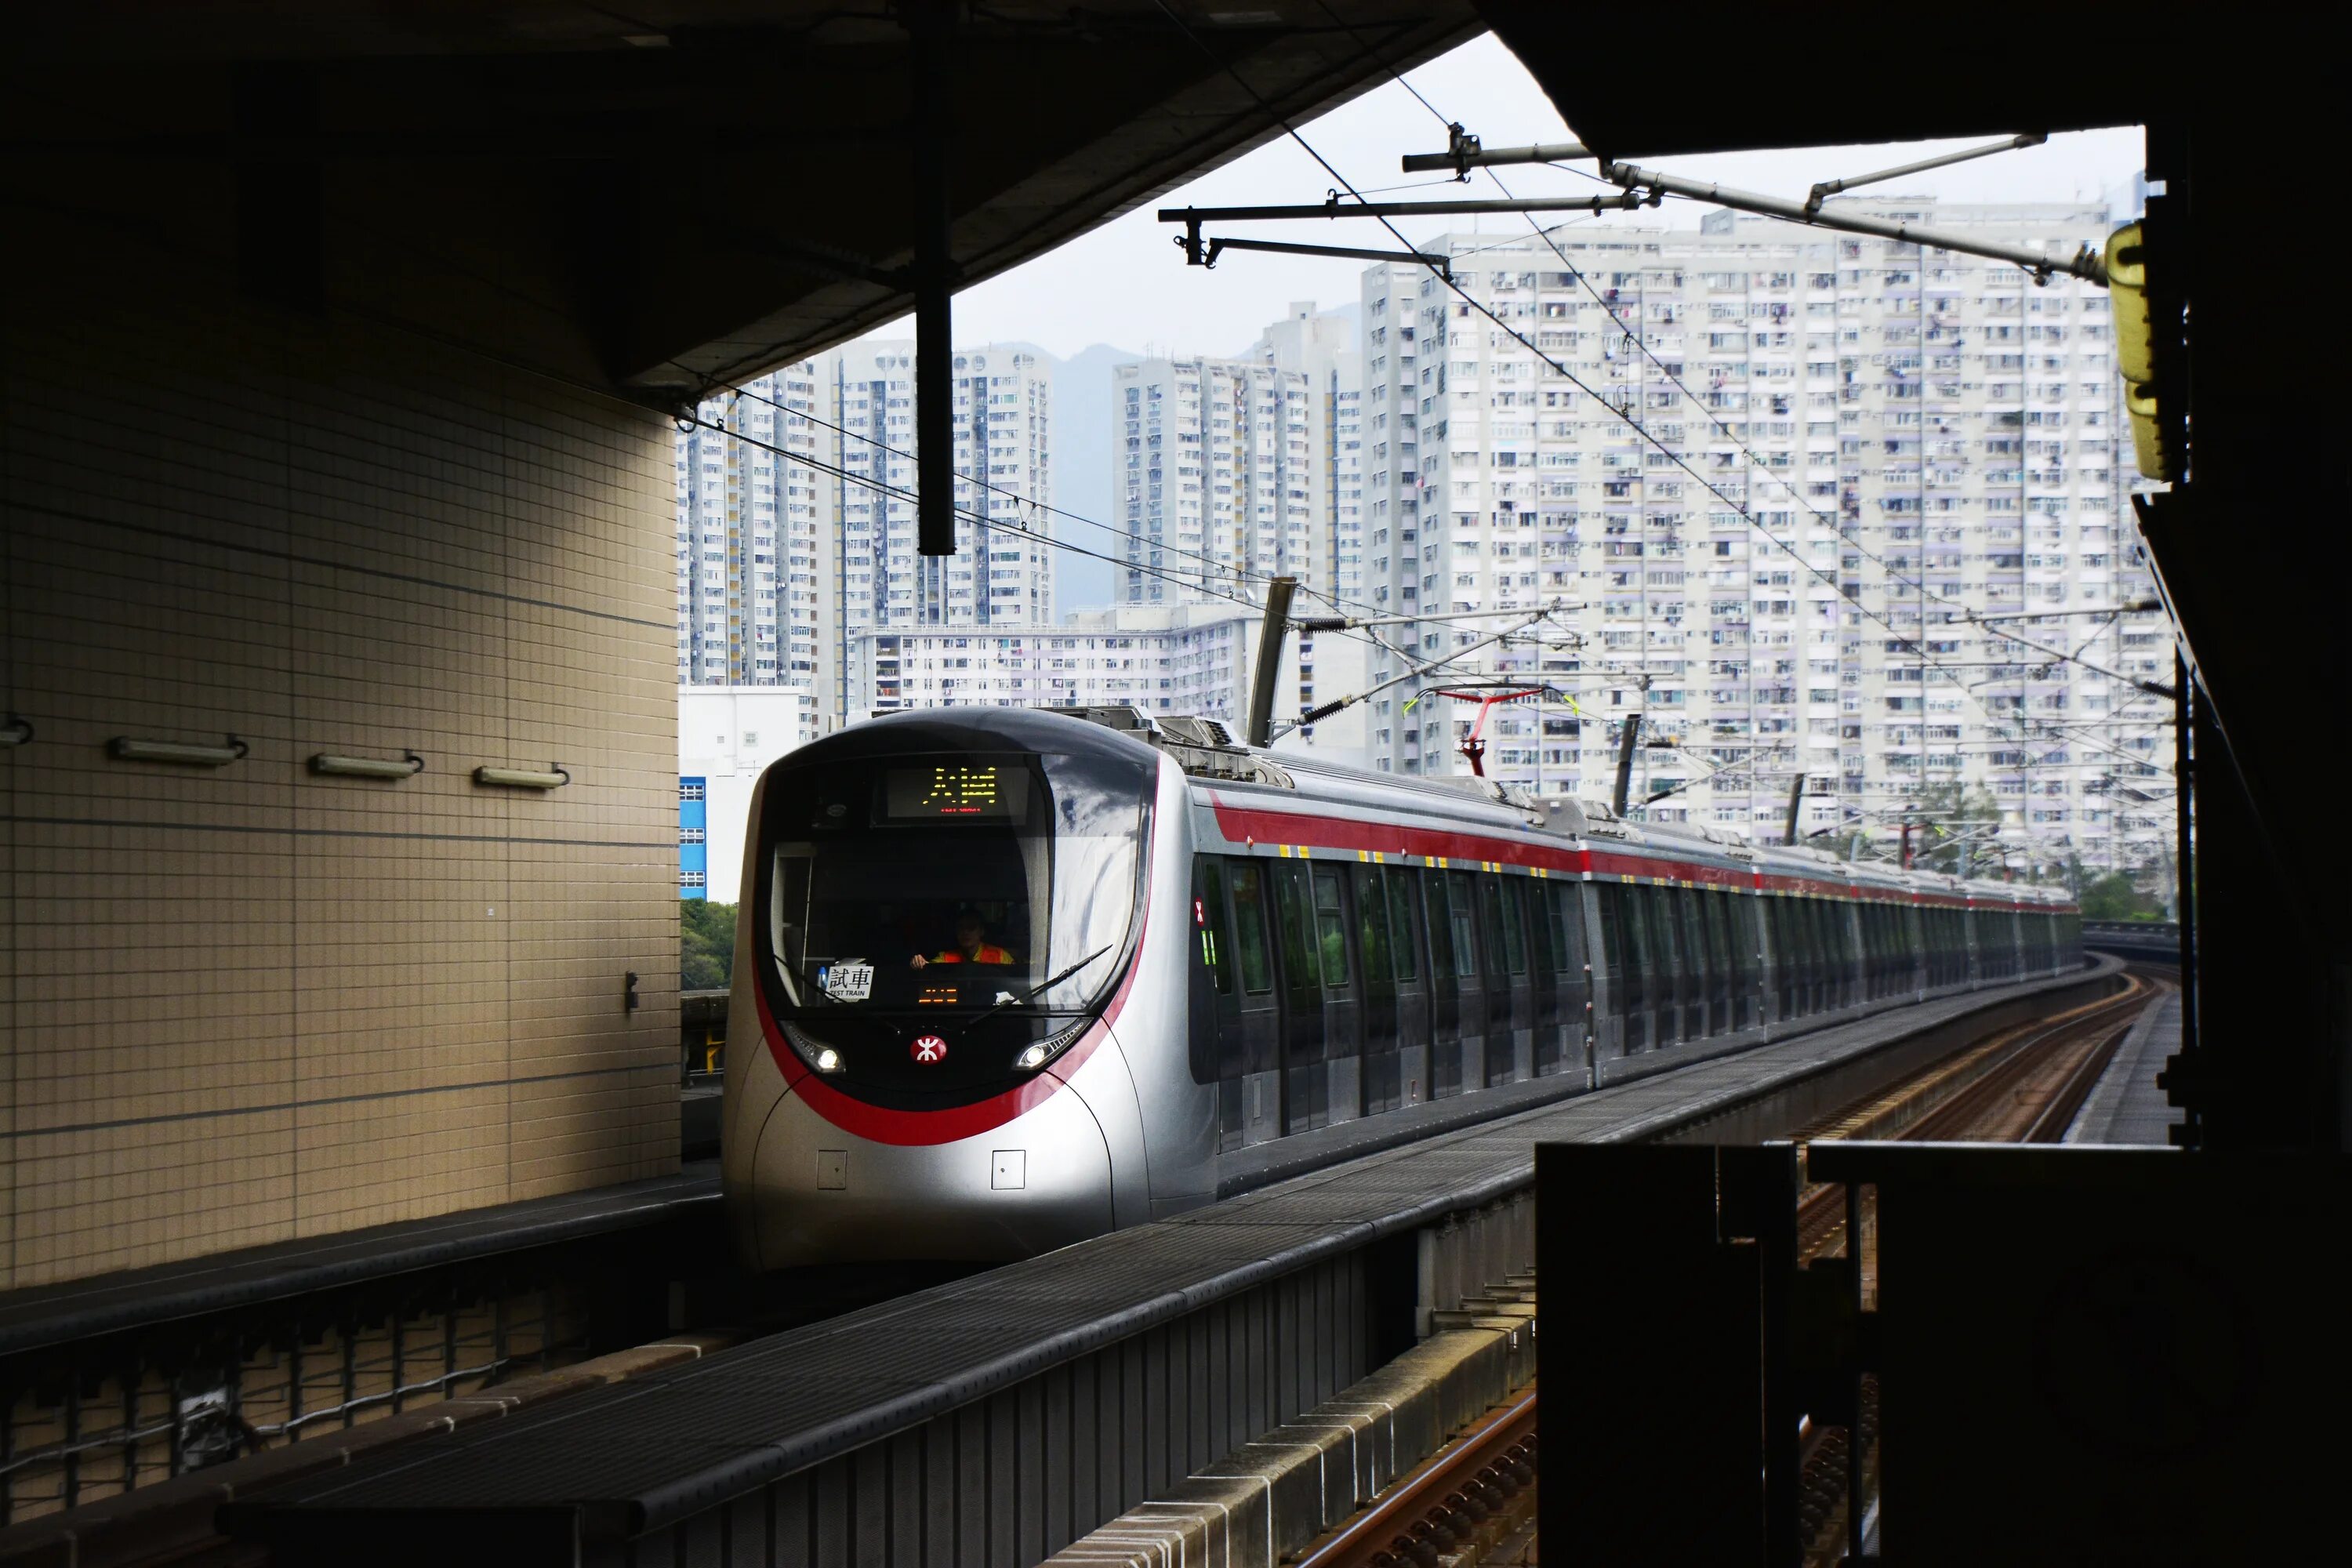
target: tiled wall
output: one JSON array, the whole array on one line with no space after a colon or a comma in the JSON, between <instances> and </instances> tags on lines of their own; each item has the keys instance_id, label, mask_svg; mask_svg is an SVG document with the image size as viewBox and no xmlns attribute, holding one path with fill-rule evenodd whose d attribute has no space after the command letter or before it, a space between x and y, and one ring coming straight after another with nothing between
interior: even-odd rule
<instances>
[{"instance_id":1,"label":"tiled wall","mask_svg":"<svg viewBox=\"0 0 2352 1568\"><path fill-rule=\"evenodd\" d=\"M125 249L2 310L0 708L34 724L35 740L0 753L0 1289L655 1174L676 1168L677 949L671 428L629 405L352 318L277 313ZM219 743L234 734L250 754L216 770L112 760L113 736ZM394 756L423 755L425 772L396 783L311 776L313 752ZM478 763L569 769L572 784L546 794L476 786ZM624 973L635 970L642 1005L625 1010Z\"/></svg>"}]
</instances>

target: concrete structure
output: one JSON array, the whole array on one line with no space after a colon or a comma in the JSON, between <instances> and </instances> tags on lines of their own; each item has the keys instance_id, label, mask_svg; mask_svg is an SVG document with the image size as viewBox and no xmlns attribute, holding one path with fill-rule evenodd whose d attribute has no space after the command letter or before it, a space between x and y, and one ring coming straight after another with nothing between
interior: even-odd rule
<instances>
[{"instance_id":1,"label":"concrete structure","mask_svg":"<svg viewBox=\"0 0 2352 1568\"><path fill-rule=\"evenodd\" d=\"M682 4L649 19L533 6L479 16L373 10L44 12L0 61L11 174L0 587L0 865L10 962L1 981L0 1288L649 1174L675 1163L677 452L668 410L905 315L919 196L898 153L845 182L843 147L899 147L921 84L899 19L828 15L793 0ZM1119 1L1087 16L960 15L953 59L997 92L940 92L956 178L937 201L959 281L974 284L1473 32L1465 3L1340 10L1381 30L1370 47L1313 24L1253 24L1223 46L1266 103L1237 105L1156 6ZM425 771L383 780L309 772L323 752L395 760L413 749ZM216 747L223 765L117 759L115 739ZM475 784L478 765L555 773L571 782L548 792ZM1013 79L1047 114L1003 111ZM728 679L763 657L729 641ZM731 581L760 603L758 560Z\"/></svg>"},{"instance_id":2,"label":"concrete structure","mask_svg":"<svg viewBox=\"0 0 2352 1568\"><path fill-rule=\"evenodd\" d=\"M0 751L7 949L0 1018L9 1085L0 1145L0 1288L19 1287L665 1173L677 1162L675 735L670 421L648 409L349 314L318 319L240 294L228 264L53 214L38 257L15 247L9 289L41 306L8 312L1 628L7 650L4 707L30 723L29 742ZM411 752L423 771L389 780L316 773L319 754L394 760ZM478 784L480 765L568 773L549 790ZM142 742L203 747L189 762L126 759Z\"/></svg>"},{"instance_id":3,"label":"concrete structure","mask_svg":"<svg viewBox=\"0 0 2352 1568\"><path fill-rule=\"evenodd\" d=\"M808 687L682 687L677 690L679 785L680 789L679 892L681 897L703 897L724 903L737 902L752 792L762 770L777 758L834 727L820 711L817 697ZM698 807L699 823L688 824L684 815L688 805ZM686 837L696 826L702 832L699 840ZM688 874L699 871L702 880L690 883ZM689 788L699 793L696 800L686 798Z\"/></svg>"},{"instance_id":4,"label":"concrete structure","mask_svg":"<svg viewBox=\"0 0 2352 1568\"><path fill-rule=\"evenodd\" d=\"M2132 477L2104 291L2063 279L2039 289L2015 267L1721 213L1698 231L1579 227L1516 246L1455 236L1425 246L1465 256L1456 276L1478 300L1600 395L1591 398L1424 271L1381 264L1364 273L1368 584L1382 610L1437 616L1571 603L1559 635L1454 668L1555 684L1562 700L1499 710L1488 725L1487 772L1546 792L1607 795L1619 723L1636 711L1670 748L1640 751L1632 797L1688 784L1652 811L1778 838L1793 774L1811 779L1802 828L1885 825L1934 785L1991 793L2017 863L2134 864L2151 858L2169 821L2122 816L2105 779L2166 761L2165 709L2124 683L2006 642L1952 616L2113 607L2153 593L2126 501ZM1371 745L1380 766L1403 772L1456 772L1455 738L1475 710L1403 689L1373 702ZM2067 254L2106 235L2105 213L2063 206L1943 207L1893 198L1867 207ZM2011 625L2139 679L2168 679L2170 637L2159 615ZM1465 622L1421 633L1424 658L1479 635Z\"/></svg>"}]
</instances>

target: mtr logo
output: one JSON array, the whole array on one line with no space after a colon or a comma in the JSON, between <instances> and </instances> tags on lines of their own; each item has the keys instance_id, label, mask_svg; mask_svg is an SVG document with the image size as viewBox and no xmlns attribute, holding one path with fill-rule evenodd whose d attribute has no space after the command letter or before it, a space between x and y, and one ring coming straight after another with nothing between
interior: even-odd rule
<instances>
[{"instance_id":1,"label":"mtr logo","mask_svg":"<svg viewBox=\"0 0 2352 1568\"><path fill-rule=\"evenodd\" d=\"M946 1040L936 1035L924 1035L915 1038L910 1044L910 1057L918 1064L931 1065L943 1061L948 1050Z\"/></svg>"}]
</instances>

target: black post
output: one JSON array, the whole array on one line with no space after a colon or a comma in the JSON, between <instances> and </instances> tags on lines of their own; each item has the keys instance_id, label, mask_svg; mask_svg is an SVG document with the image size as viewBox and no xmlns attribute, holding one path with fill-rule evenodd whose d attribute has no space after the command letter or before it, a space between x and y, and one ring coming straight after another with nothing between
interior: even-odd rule
<instances>
[{"instance_id":1,"label":"black post","mask_svg":"<svg viewBox=\"0 0 2352 1568\"><path fill-rule=\"evenodd\" d=\"M905 12L911 35L909 90L913 128L914 283L917 318L916 419L918 473L918 550L922 556L952 556L955 552L952 328L947 158L951 128L949 67L954 12L951 6L920 0Z\"/></svg>"},{"instance_id":2,"label":"black post","mask_svg":"<svg viewBox=\"0 0 2352 1568\"><path fill-rule=\"evenodd\" d=\"M1612 796L1612 808L1621 818L1628 808L1631 772L1643 717L1642 713L1636 712L1623 720Z\"/></svg>"},{"instance_id":3,"label":"black post","mask_svg":"<svg viewBox=\"0 0 2352 1568\"><path fill-rule=\"evenodd\" d=\"M1783 843L1792 846L1797 843L1801 807L1807 775L1801 772L1793 779L1787 812Z\"/></svg>"},{"instance_id":4,"label":"black post","mask_svg":"<svg viewBox=\"0 0 2352 1568\"><path fill-rule=\"evenodd\" d=\"M2197 907L2195 899L2194 801L2194 745L2192 727L2196 708L2189 673L2180 648L2176 647L2175 667L2176 738L2176 915L2179 931L2181 994L2181 1028L2179 1053L2182 1059L2194 1063L2199 1047L2198 1009L2199 1003ZM2200 1107L2193 1103L2188 1107L2183 1130L2191 1147L2199 1141Z\"/></svg>"},{"instance_id":5,"label":"black post","mask_svg":"<svg viewBox=\"0 0 2352 1568\"><path fill-rule=\"evenodd\" d=\"M1255 662L1246 733L1247 744L1259 747L1270 746L1272 713L1280 661L1289 625L1288 612L1297 585L1296 577L1278 576L1270 580Z\"/></svg>"}]
</instances>

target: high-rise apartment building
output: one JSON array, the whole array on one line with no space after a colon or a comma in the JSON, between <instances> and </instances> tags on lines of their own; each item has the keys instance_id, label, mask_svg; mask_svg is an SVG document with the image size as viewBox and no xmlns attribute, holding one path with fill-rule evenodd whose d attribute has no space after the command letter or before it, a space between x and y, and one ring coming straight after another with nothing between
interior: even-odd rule
<instances>
[{"instance_id":1,"label":"high-rise apartment building","mask_svg":"<svg viewBox=\"0 0 2352 1568\"><path fill-rule=\"evenodd\" d=\"M1133 706L1152 716L1212 717L1241 730L1261 626L1260 618L1230 605L1214 603L1115 606L1076 613L1066 625L997 628L984 636L963 628L870 632L853 638L853 716L901 709L953 706L1020 707L1100 705ZM1295 713L1301 700L1296 645L1286 649L1277 706Z\"/></svg>"},{"instance_id":2,"label":"high-rise apartment building","mask_svg":"<svg viewBox=\"0 0 2352 1568\"><path fill-rule=\"evenodd\" d=\"M1391 613L1423 615L1416 651L1428 658L1508 624L1492 613L1565 605L1536 639L1478 656L1421 685L1486 676L1550 684L1559 695L1497 710L1487 726L1486 772L1543 792L1606 796L1623 721L1643 718L1632 799L1669 792L1651 812L1777 838L1793 780L1807 779L1803 831L1882 826L1956 787L1996 801L2017 863L2138 864L2168 827L2123 805L2113 777L2160 759L2162 710L2134 686L1995 635L1997 626L2138 679L2168 670L2169 633L2152 613L2108 613L2149 595L2126 497L2133 476L2105 295L2090 286L1971 257L1722 213L1696 231L1595 227L1498 247L1492 235L1440 238L1477 310L1424 270L1382 264L1363 275L1367 595ZM2065 205L1963 206L1900 201L1856 205L2065 256L2105 238L2105 214ZM1370 742L1378 767L1421 773L1458 772L1455 741L1475 710L1405 686L1373 701ZM2064 619L1974 621L2032 612Z\"/></svg>"},{"instance_id":3,"label":"high-rise apartment building","mask_svg":"<svg viewBox=\"0 0 2352 1568\"><path fill-rule=\"evenodd\" d=\"M836 724L848 710L848 638L878 627L1028 626L1052 618L1050 381L1043 355L1031 348L992 346L957 351L953 363L958 554L929 559L917 552L913 342L866 341L778 371L701 405L701 422L678 442L678 598L681 685L807 686L824 720Z\"/></svg>"},{"instance_id":4,"label":"high-rise apartment building","mask_svg":"<svg viewBox=\"0 0 2352 1568\"><path fill-rule=\"evenodd\" d=\"M1328 534L1318 524L1316 500L1323 468L1310 433L1310 393L1306 374L1255 360L1156 358L1114 367L1115 497L1118 498L1127 561L1122 595L1129 604L1189 603L1213 596L1257 601L1265 580L1280 574L1318 581Z\"/></svg>"},{"instance_id":5,"label":"high-rise apartment building","mask_svg":"<svg viewBox=\"0 0 2352 1568\"><path fill-rule=\"evenodd\" d=\"M1295 303L1240 359L1160 356L1114 368L1114 484L1129 565L1120 588L1130 604L1192 603L1210 597L1259 601L1267 578L1288 574L1323 600L1350 597L1360 580L1362 384L1353 313L1322 313L1310 301Z\"/></svg>"},{"instance_id":6,"label":"high-rise apartment building","mask_svg":"<svg viewBox=\"0 0 2352 1568\"><path fill-rule=\"evenodd\" d=\"M814 363L803 362L750 383L748 395L726 395L705 401L698 423L681 432L677 445L678 675L681 685L784 684L814 680L820 658L819 552L828 547L832 516L830 479L795 458L816 456L820 428L807 416L830 416L831 399Z\"/></svg>"}]
</instances>

